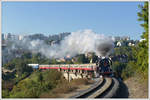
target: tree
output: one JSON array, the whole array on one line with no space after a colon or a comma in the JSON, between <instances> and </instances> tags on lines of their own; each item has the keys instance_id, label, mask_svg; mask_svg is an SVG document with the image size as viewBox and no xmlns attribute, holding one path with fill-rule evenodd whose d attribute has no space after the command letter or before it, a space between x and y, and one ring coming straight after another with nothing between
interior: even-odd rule
<instances>
[{"instance_id":1,"label":"tree","mask_svg":"<svg viewBox=\"0 0 150 100\"><path fill-rule=\"evenodd\" d=\"M137 54L137 64L139 68L137 69L141 72L139 73L142 73L145 79L148 79L148 2L145 2L144 5L139 5L139 7L141 11L139 12L138 13L139 18L138 20L143 22L141 25L144 29L145 30L141 36L142 39L146 39L144 40L143 41L139 43L138 47L140 48L138 49L139 51Z\"/></svg>"},{"instance_id":2,"label":"tree","mask_svg":"<svg viewBox=\"0 0 150 100\"><path fill-rule=\"evenodd\" d=\"M15 68L15 64L12 62L8 62L8 63L4 65L4 68L11 70Z\"/></svg>"},{"instance_id":3,"label":"tree","mask_svg":"<svg viewBox=\"0 0 150 100\"><path fill-rule=\"evenodd\" d=\"M38 80L41 84L42 86L43 76L40 72L38 75L38 77L37 82Z\"/></svg>"},{"instance_id":4,"label":"tree","mask_svg":"<svg viewBox=\"0 0 150 100\"><path fill-rule=\"evenodd\" d=\"M26 66L26 65L23 61L19 60L18 61L18 62L15 67L16 67L18 77L19 76L21 76L23 74L24 70L23 70Z\"/></svg>"},{"instance_id":5,"label":"tree","mask_svg":"<svg viewBox=\"0 0 150 100\"><path fill-rule=\"evenodd\" d=\"M17 59L17 62L15 66L17 72L15 73L20 77L21 76L22 78L22 75L25 76L25 77L30 74L33 70L31 67L27 66L27 61L26 63L23 59L19 59L18 61ZM23 73L27 72L26 73L26 74ZM23 75L23 74L24 74L25 75Z\"/></svg>"},{"instance_id":6,"label":"tree","mask_svg":"<svg viewBox=\"0 0 150 100\"><path fill-rule=\"evenodd\" d=\"M143 7L143 5L139 5L139 7L141 11L139 12L138 13L139 18L138 19L139 21L143 21L144 23L140 25L144 28L145 32L144 31L141 37L146 39L147 43L148 41L148 11L149 13L148 8L148 2L146 2L145 2ZM148 45L147 44L147 46L148 46Z\"/></svg>"},{"instance_id":7,"label":"tree","mask_svg":"<svg viewBox=\"0 0 150 100\"><path fill-rule=\"evenodd\" d=\"M57 63L56 58L55 60L54 58L50 60L50 64L57 64L58 62Z\"/></svg>"},{"instance_id":8,"label":"tree","mask_svg":"<svg viewBox=\"0 0 150 100\"><path fill-rule=\"evenodd\" d=\"M79 56L78 54L77 61L78 64L89 63L88 58L86 58L84 54L80 54Z\"/></svg>"}]
</instances>

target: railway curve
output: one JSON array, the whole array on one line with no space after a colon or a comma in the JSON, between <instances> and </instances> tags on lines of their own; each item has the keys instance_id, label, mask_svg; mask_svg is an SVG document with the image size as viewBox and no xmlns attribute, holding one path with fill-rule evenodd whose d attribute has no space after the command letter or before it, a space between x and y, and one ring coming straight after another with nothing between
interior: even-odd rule
<instances>
[{"instance_id":1,"label":"railway curve","mask_svg":"<svg viewBox=\"0 0 150 100\"><path fill-rule=\"evenodd\" d=\"M115 78L111 78L105 77L107 78L99 78L99 80L88 89L80 92L77 94L69 98L111 98L116 97L116 96L118 93L119 87L119 83L117 79Z\"/></svg>"}]
</instances>

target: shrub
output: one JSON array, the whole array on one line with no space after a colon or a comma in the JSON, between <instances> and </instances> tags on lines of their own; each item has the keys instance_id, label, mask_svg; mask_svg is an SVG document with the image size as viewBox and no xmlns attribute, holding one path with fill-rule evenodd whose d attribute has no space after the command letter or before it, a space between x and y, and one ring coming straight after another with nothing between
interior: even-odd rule
<instances>
[{"instance_id":1,"label":"shrub","mask_svg":"<svg viewBox=\"0 0 150 100\"><path fill-rule=\"evenodd\" d=\"M9 96L9 90L5 89L6 90L2 90L2 98L8 98Z\"/></svg>"},{"instance_id":2,"label":"shrub","mask_svg":"<svg viewBox=\"0 0 150 100\"><path fill-rule=\"evenodd\" d=\"M122 74L121 75L123 79L126 79L132 76L136 73L136 69L135 71L136 66L134 62L132 61L130 61L127 65L122 71Z\"/></svg>"}]
</instances>

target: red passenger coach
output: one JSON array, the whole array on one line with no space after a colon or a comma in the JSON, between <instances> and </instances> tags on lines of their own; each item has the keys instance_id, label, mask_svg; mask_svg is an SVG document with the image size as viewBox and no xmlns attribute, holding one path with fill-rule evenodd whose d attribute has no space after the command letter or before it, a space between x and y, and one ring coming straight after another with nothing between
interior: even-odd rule
<instances>
[{"instance_id":1,"label":"red passenger coach","mask_svg":"<svg viewBox=\"0 0 150 100\"><path fill-rule=\"evenodd\" d=\"M67 69L74 70L87 70L91 71L96 70L96 64L58 64L56 65L39 65L39 69L58 69L69 70Z\"/></svg>"}]
</instances>

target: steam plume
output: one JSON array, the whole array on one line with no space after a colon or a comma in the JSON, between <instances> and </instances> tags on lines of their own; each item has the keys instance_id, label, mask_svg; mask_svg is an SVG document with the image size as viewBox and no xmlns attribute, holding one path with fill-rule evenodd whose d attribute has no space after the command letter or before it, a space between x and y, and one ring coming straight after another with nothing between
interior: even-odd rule
<instances>
[{"instance_id":1,"label":"steam plume","mask_svg":"<svg viewBox=\"0 0 150 100\"><path fill-rule=\"evenodd\" d=\"M48 58L59 58L64 57L68 55L71 57L72 57L78 54L82 54L88 52L94 52L99 56L108 56L112 51L114 46L113 41L113 39L105 36L101 34L97 34L91 30L87 29L85 30L81 30L76 32L72 32L71 34L64 38L65 39L61 41L60 44L56 44L51 46L47 44L42 40L31 40L27 38L28 39L23 40L18 42L19 41L13 41L13 42L12 46L8 47L9 51L17 50L19 49L24 50L28 50L32 52L33 53L40 53ZM11 56L10 54L9 52L9 56Z\"/></svg>"}]
</instances>

